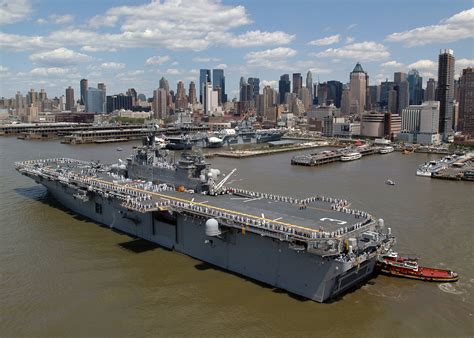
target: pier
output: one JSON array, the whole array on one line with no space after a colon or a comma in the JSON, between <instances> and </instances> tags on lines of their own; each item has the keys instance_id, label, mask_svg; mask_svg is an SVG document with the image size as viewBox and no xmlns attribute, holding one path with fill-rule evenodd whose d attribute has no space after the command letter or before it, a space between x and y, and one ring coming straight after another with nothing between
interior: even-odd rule
<instances>
[{"instance_id":1,"label":"pier","mask_svg":"<svg viewBox=\"0 0 474 338\"><path fill-rule=\"evenodd\" d=\"M341 157L347 152L357 152L364 156L372 155L378 153L379 153L380 147L365 147L363 148L345 148L333 151L327 151L311 154L294 156L291 160L291 165L313 166L317 166L325 164L334 162L341 161Z\"/></svg>"}]
</instances>

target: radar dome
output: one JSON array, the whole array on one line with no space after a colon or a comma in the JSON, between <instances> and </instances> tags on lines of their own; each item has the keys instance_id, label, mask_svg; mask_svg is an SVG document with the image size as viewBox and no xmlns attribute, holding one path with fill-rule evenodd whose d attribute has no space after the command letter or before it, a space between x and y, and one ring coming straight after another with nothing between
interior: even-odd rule
<instances>
[{"instance_id":1,"label":"radar dome","mask_svg":"<svg viewBox=\"0 0 474 338\"><path fill-rule=\"evenodd\" d=\"M221 232L219 229L219 225L217 220L215 219L208 219L205 224L205 232L206 236L218 236L222 233Z\"/></svg>"}]
</instances>

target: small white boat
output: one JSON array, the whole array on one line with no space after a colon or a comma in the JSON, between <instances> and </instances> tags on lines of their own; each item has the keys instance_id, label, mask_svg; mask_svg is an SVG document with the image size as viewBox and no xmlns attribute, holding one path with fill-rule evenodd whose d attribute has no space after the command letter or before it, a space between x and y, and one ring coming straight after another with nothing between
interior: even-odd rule
<instances>
[{"instance_id":1,"label":"small white boat","mask_svg":"<svg viewBox=\"0 0 474 338\"><path fill-rule=\"evenodd\" d=\"M354 152L350 153L346 153L341 156L340 160L343 161L350 161L359 159L363 156L359 153L357 152Z\"/></svg>"},{"instance_id":2,"label":"small white boat","mask_svg":"<svg viewBox=\"0 0 474 338\"><path fill-rule=\"evenodd\" d=\"M381 154L385 154L390 153L394 151L394 148L391 146L386 146L381 148L380 147L379 153Z\"/></svg>"},{"instance_id":3,"label":"small white boat","mask_svg":"<svg viewBox=\"0 0 474 338\"><path fill-rule=\"evenodd\" d=\"M122 151L123 149L119 147L118 146L117 151Z\"/></svg>"},{"instance_id":4,"label":"small white boat","mask_svg":"<svg viewBox=\"0 0 474 338\"><path fill-rule=\"evenodd\" d=\"M395 185L395 182L389 179L388 179L384 182L388 185L392 185L391 186Z\"/></svg>"}]
</instances>

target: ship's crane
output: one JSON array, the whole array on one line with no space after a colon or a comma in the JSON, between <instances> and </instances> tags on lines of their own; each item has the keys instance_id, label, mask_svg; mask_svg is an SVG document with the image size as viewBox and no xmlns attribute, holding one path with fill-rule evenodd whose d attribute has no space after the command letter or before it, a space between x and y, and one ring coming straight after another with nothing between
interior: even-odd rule
<instances>
[{"instance_id":1,"label":"ship's crane","mask_svg":"<svg viewBox=\"0 0 474 338\"><path fill-rule=\"evenodd\" d=\"M229 179L237 170L237 168L234 168L230 173L223 178L220 182L215 185L213 190L214 194L218 194L221 189L223 186Z\"/></svg>"}]
</instances>

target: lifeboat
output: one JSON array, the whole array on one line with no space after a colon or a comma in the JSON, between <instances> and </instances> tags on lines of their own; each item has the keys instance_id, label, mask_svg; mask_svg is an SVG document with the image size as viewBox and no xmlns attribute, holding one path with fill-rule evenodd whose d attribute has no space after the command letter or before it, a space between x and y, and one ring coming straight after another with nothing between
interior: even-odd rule
<instances>
[{"instance_id":1,"label":"lifeboat","mask_svg":"<svg viewBox=\"0 0 474 338\"><path fill-rule=\"evenodd\" d=\"M379 257L377 264L378 271L388 275L434 282L454 282L459 279L459 275L455 272L448 270L425 267L419 266L417 260L404 257L400 257L396 252L392 252L387 255Z\"/></svg>"}]
</instances>

